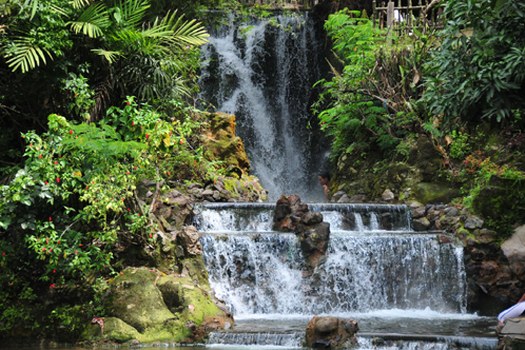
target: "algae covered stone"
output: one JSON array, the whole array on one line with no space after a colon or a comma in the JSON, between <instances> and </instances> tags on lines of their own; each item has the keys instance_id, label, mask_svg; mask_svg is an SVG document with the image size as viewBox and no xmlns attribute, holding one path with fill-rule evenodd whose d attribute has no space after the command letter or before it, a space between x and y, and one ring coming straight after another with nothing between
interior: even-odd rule
<instances>
[{"instance_id":1,"label":"algae covered stone","mask_svg":"<svg viewBox=\"0 0 525 350\"><path fill-rule=\"evenodd\" d=\"M102 339L118 342L125 342L132 339L143 343L162 341L189 342L203 340L209 331L219 329L228 328L233 322L231 315L217 306L208 284L187 274L167 274L155 269L142 268L126 268L110 283L110 287L106 300L106 308L108 315L105 319L111 320L111 324L107 325L105 330L100 333Z\"/></svg>"},{"instance_id":2,"label":"algae covered stone","mask_svg":"<svg viewBox=\"0 0 525 350\"><path fill-rule=\"evenodd\" d=\"M108 307L108 311L134 327L141 333L147 328L176 317L167 307L159 290L156 285L157 273L146 268L127 268L120 275L116 277L111 285Z\"/></svg>"}]
</instances>

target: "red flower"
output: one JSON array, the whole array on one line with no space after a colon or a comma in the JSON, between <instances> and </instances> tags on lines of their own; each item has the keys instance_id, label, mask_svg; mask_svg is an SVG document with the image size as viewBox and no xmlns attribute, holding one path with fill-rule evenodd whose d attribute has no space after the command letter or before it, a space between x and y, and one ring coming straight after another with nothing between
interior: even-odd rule
<instances>
[{"instance_id":1,"label":"red flower","mask_svg":"<svg viewBox=\"0 0 525 350\"><path fill-rule=\"evenodd\" d=\"M2 257L5 257L6 256L6 252L4 250L2 253Z\"/></svg>"},{"instance_id":2,"label":"red flower","mask_svg":"<svg viewBox=\"0 0 525 350\"><path fill-rule=\"evenodd\" d=\"M39 154L38 158L41 159L43 158L43 155L41 154Z\"/></svg>"},{"instance_id":3,"label":"red flower","mask_svg":"<svg viewBox=\"0 0 525 350\"><path fill-rule=\"evenodd\" d=\"M47 185L48 185L48 181L44 181L44 184Z\"/></svg>"},{"instance_id":4,"label":"red flower","mask_svg":"<svg viewBox=\"0 0 525 350\"><path fill-rule=\"evenodd\" d=\"M49 216L48 218L48 222L49 220L50 222L54 220L53 219L52 216ZM48 239L47 238L47 240L48 240Z\"/></svg>"},{"instance_id":5,"label":"red flower","mask_svg":"<svg viewBox=\"0 0 525 350\"><path fill-rule=\"evenodd\" d=\"M50 289L52 289L56 288L56 285L53 283L52 282L49 286Z\"/></svg>"},{"instance_id":6,"label":"red flower","mask_svg":"<svg viewBox=\"0 0 525 350\"><path fill-rule=\"evenodd\" d=\"M73 134L73 130L69 130L69 134Z\"/></svg>"},{"instance_id":7,"label":"red flower","mask_svg":"<svg viewBox=\"0 0 525 350\"><path fill-rule=\"evenodd\" d=\"M145 136L146 140L148 140L150 135L146 133Z\"/></svg>"},{"instance_id":8,"label":"red flower","mask_svg":"<svg viewBox=\"0 0 525 350\"><path fill-rule=\"evenodd\" d=\"M131 123L131 126L135 126L135 122L133 120Z\"/></svg>"},{"instance_id":9,"label":"red flower","mask_svg":"<svg viewBox=\"0 0 525 350\"><path fill-rule=\"evenodd\" d=\"M181 145L185 143L185 140L181 138L179 142L180 145L181 143Z\"/></svg>"},{"instance_id":10,"label":"red flower","mask_svg":"<svg viewBox=\"0 0 525 350\"><path fill-rule=\"evenodd\" d=\"M56 273L56 269L53 269L52 272L54 275Z\"/></svg>"},{"instance_id":11,"label":"red flower","mask_svg":"<svg viewBox=\"0 0 525 350\"><path fill-rule=\"evenodd\" d=\"M56 180L57 183L60 183L61 180L60 177L57 177Z\"/></svg>"},{"instance_id":12,"label":"red flower","mask_svg":"<svg viewBox=\"0 0 525 350\"><path fill-rule=\"evenodd\" d=\"M43 247L42 250L44 252L47 250L46 247Z\"/></svg>"},{"instance_id":13,"label":"red flower","mask_svg":"<svg viewBox=\"0 0 525 350\"><path fill-rule=\"evenodd\" d=\"M54 161L54 164L57 165L58 165L58 161Z\"/></svg>"},{"instance_id":14,"label":"red flower","mask_svg":"<svg viewBox=\"0 0 525 350\"><path fill-rule=\"evenodd\" d=\"M80 242L78 246L80 247L83 247L83 244L81 243Z\"/></svg>"},{"instance_id":15,"label":"red flower","mask_svg":"<svg viewBox=\"0 0 525 350\"><path fill-rule=\"evenodd\" d=\"M61 240L58 240L57 243L59 246L61 244Z\"/></svg>"}]
</instances>

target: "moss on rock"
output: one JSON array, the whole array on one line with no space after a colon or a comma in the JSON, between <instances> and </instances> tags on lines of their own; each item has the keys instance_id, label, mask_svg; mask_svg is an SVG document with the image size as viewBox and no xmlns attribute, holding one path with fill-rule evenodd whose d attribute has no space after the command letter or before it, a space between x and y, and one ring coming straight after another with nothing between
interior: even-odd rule
<instances>
[{"instance_id":1,"label":"moss on rock","mask_svg":"<svg viewBox=\"0 0 525 350\"><path fill-rule=\"evenodd\" d=\"M127 268L110 283L110 288L106 303L106 308L110 317L106 317L105 332L94 333L97 326L92 324L85 336L86 339L94 339L114 341L119 343L134 340L144 343L163 341L179 342L184 341L201 341L206 337L208 330L224 328L233 323L231 316L217 306L214 301L209 286L187 273L175 274L166 274L154 269L142 268ZM198 273L198 262L193 273Z\"/></svg>"},{"instance_id":2,"label":"moss on rock","mask_svg":"<svg viewBox=\"0 0 525 350\"><path fill-rule=\"evenodd\" d=\"M415 185L413 196L415 200L425 204L430 203L448 203L460 195L458 189L454 188L449 185L445 184L433 183L425 182L421 182Z\"/></svg>"},{"instance_id":3,"label":"moss on rock","mask_svg":"<svg viewBox=\"0 0 525 350\"><path fill-rule=\"evenodd\" d=\"M158 277L156 272L146 268L127 268L111 283L108 301L108 312L113 315L118 317L135 328L141 333L147 328L164 322L176 317L167 307L164 301L161 293L155 284Z\"/></svg>"}]
</instances>

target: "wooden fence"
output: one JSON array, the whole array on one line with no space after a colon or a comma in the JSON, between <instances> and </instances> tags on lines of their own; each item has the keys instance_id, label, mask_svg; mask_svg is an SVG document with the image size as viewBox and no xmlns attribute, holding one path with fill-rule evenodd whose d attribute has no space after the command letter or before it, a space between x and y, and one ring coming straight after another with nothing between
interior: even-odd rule
<instances>
[{"instance_id":1,"label":"wooden fence","mask_svg":"<svg viewBox=\"0 0 525 350\"><path fill-rule=\"evenodd\" d=\"M439 17L441 10L437 5L440 1L438 0L393 0L387 2L383 0L375 0L373 4L373 17L376 23L382 28L391 28L397 31L404 32L409 32L415 27L423 31L430 27L440 26L440 21Z\"/></svg>"},{"instance_id":2,"label":"wooden fence","mask_svg":"<svg viewBox=\"0 0 525 350\"><path fill-rule=\"evenodd\" d=\"M239 0L243 5L250 6L259 5L263 5L267 6L271 8L286 9L290 8L293 9L309 9L318 4L319 0Z\"/></svg>"}]
</instances>

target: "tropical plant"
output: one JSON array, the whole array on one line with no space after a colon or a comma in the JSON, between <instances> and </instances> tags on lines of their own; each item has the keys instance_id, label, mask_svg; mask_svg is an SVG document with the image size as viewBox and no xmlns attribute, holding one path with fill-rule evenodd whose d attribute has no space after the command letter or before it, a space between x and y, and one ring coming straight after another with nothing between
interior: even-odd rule
<instances>
[{"instance_id":1,"label":"tropical plant","mask_svg":"<svg viewBox=\"0 0 525 350\"><path fill-rule=\"evenodd\" d=\"M521 122L525 105L523 98L525 91L525 73L523 69L525 62L525 38L522 34L525 30L525 3L521 1L503 0L448 0L444 12L445 26L441 33L442 43L435 51L427 67L426 91L423 102L427 103L432 113L443 116L444 126L453 127L458 118L476 123L486 119L498 122Z\"/></svg>"},{"instance_id":2,"label":"tropical plant","mask_svg":"<svg viewBox=\"0 0 525 350\"><path fill-rule=\"evenodd\" d=\"M386 45L387 33L376 26L367 17L361 18L359 12L345 10L330 15L324 26L333 41L333 46L339 60L334 66L343 65L342 69L331 68L335 76L329 81L324 80L318 83L325 87L317 106L321 128L333 137L332 157L336 158L344 154L364 155L371 150L377 150L386 154L399 151L400 155L406 156L406 144L397 147L407 134L421 129L422 121L419 119L415 102L420 93L421 77L420 66L430 46L428 36L414 29L412 37L397 38L393 36L391 45Z\"/></svg>"}]
</instances>

